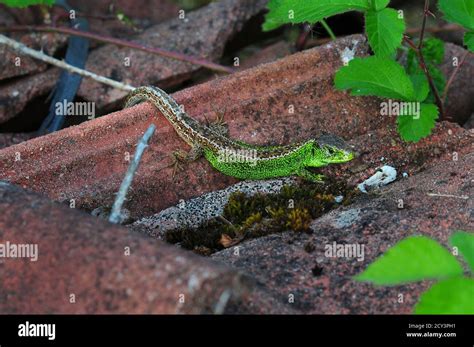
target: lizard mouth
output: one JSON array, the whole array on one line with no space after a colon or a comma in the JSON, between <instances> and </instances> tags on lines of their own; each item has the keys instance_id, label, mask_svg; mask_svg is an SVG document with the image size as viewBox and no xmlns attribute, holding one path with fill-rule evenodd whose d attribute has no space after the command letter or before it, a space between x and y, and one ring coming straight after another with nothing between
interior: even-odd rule
<instances>
[{"instance_id":1,"label":"lizard mouth","mask_svg":"<svg viewBox=\"0 0 474 347\"><path fill-rule=\"evenodd\" d=\"M333 150L328 151L326 160L328 164L335 163L343 163L351 160L354 158L354 154L350 152L348 152L341 150L337 150L331 149Z\"/></svg>"}]
</instances>

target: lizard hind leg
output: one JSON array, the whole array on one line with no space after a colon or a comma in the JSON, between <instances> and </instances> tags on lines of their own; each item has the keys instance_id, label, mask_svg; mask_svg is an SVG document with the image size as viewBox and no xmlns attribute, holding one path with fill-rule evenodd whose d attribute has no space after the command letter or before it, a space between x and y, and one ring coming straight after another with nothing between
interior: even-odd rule
<instances>
[{"instance_id":1,"label":"lizard hind leg","mask_svg":"<svg viewBox=\"0 0 474 347\"><path fill-rule=\"evenodd\" d=\"M301 168L296 174L297 176L301 177L306 180L317 183L324 183L325 176L321 174L316 174L305 168Z\"/></svg>"},{"instance_id":2,"label":"lizard hind leg","mask_svg":"<svg viewBox=\"0 0 474 347\"><path fill-rule=\"evenodd\" d=\"M172 179L174 180L178 172L182 170L184 165L196 160L203 156L204 152L201 146L195 145L187 152L183 150L176 150L172 152L171 156L172 160L171 164L167 165L159 170L170 167L173 167Z\"/></svg>"}]
</instances>

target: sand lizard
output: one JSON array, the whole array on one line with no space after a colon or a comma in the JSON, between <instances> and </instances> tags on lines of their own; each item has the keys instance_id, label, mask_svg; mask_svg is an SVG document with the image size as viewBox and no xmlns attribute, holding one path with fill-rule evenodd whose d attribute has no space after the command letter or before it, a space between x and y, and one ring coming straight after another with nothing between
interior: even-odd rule
<instances>
[{"instance_id":1,"label":"sand lizard","mask_svg":"<svg viewBox=\"0 0 474 347\"><path fill-rule=\"evenodd\" d=\"M227 175L242 179L265 179L296 175L312 181L322 182L324 176L311 172L308 168L325 166L330 164L347 162L354 158L354 154L350 151L331 144L326 144L314 139L281 146L264 146L254 145L228 138L221 123L207 126L200 123L185 113L175 100L161 89L151 86L138 87L131 92L127 99L125 107L129 107L144 101L149 101L164 115L174 128L177 134L193 148L186 157L187 160L194 160L203 155L215 169Z\"/></svg>"}]
</instances>

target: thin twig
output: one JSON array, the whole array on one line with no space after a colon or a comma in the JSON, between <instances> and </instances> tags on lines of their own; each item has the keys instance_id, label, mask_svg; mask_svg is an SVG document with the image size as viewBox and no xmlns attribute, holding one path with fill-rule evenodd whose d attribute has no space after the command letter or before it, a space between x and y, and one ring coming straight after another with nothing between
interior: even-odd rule
<instances>
[{"instance_id":1,"label":"thin twig","mask_svg":"<svg viewBox=\"0 0 474 347\"><path fill-rule=\"evenodd\" d=\"M148 143L156 128L154 124L151 124L139 142L133 159L129 166L121 185L113 205L111 213L109 218L109 222L114 223L119 223L121 220L121 210L127 194L129 188L131 184L136 171L140 163L141 158L145 149L148 147Z\"/></svg>"},{"instance_id":2,"label":"thin twig","mask_svg":"<svg viewBox=\"0 0 474 347\"><path fill-rule=\"evenodd\" d=\"M436 86L429 70L425 61L423 52L424 36L426 28L427 17L431 12L429 11L430 5L430 0L425 0L423 18L418 47L415 51L418 57L420 65L423 70L427 76L429 81L430 87L435 97L436 102L440 112L441 117L439 118L444 119L444 103L440 96Z\"/></svg>"},{"instance_id":3,"label":"thin twig","mask_svg":"<svg viewBox=\"0 0 474 347\"><path fill-rule=\"evenodd\" d=\"M5 36L0 34L0 44L4 44L10 47L16 51L22 54L28 55L34 58L38 59L47 63L76 74L93 79L98 82L102 83L121 90L130 91L136 88L133 86L116 81L96 74L86 70L81 69L49 56L39 51L34 50L28 47L21 43L11 39Z\"/></svg>"},{"instance_id":4,"label":"thin twig","mask_svg":"<svg viewBox=\"0 0 474 347\"><path fill-rule=\"evenodd\" d=\"M430 6L429 0L425 0L424 10L424 14L423 18L422 25L420 33L420 37L419 41L418 50L420 50L421 52L423 45L424 35L426 27L427 18L429 10L429 6Z\"/></svg>"},{"instance_id":5,"label":"thin twig","mask_svg":"<svg viewBox=\"0 0 474 347\"><path fill-rule=\"evenodd\" d=\"M441 117L439 117L443 120L445 115L444 114L444 105L434 82L433 78L430 73L427 66L422 52L413 42L413 41L406 36L404 36L404 40L413 50L417 56L420 66L427 78L430 86L431 91L432 91L436 101L437 106L438 106Z\"/></svg>"},{"instance_id":6,"label":"thin twig","mask_svg":"<svg viewBox=\"0 0 474 347\"><path fill-rule=\"evenodd\" d=\"M456 67L452 73L445 87L442 97L443 102L446 102L447 95L449 90L451 86L454 81L457 74L464 63L466 59L470 52L468 51L466 51L462 58L460 62Z\"/></svg>"},{"instance_id":7,"label":"thin twig","mask_svg":"<svg viewBox=\"0 0 474 347\"><path fill-rule=\"evenodd\" d=\"M423 44L426 27L427 18L431 13L429 9L430 5L430 0L425 0L424 8L423 19L418 46L415 46L413 42L405 36L405 40L414 50L418 58L420 67L421 67L428 79L431 91L433 92L440 114L440 119L445 119L444 108L444 103L440 96L439 92L430 73L424 58L423 51Z\"/></svg>"},{"instance_id":8,"label":"thin twig","mask_svg":"<svg viewBox=\"0 0 474 347\"><path fill-rule=\"evenodd\" d=\"M84 31L71 28L46 26L42 25L36 26L18 25L8 27L4 26L0 27L0 32L18 32L27 31L48 32L52 32L88 38L94 40L114 44L118 46L127 47L138 50L186 62L220 72L231 73L236 71L230 67L227 67L198 57L190 56L181 53L169 51L164 49L146 46L136 42L124 40Z\"/></svg>"}]
</instances>

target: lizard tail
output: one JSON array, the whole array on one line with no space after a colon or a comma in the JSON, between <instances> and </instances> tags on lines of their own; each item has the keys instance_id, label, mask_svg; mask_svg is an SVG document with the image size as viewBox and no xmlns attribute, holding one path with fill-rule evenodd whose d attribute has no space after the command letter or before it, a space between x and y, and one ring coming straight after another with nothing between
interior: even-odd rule
<instances>
[{"instance_id":1,"label":"lizard tail","mask_svg":"<svg viewBox=\"0 0 474 347\"><path fill-rule=\"evenodd\" d=\"M174 99L164 91L158 87L150 86L142 86L133 90L128 96L125 103L124 108L128 108L137 104L144 101L149 101L153 103L161 112L164 115L168 118L173 117L179 118L179 117L182 112L180 107ZM171 111L174 114L170 114Z\"/></svg>"}]
</instances>

